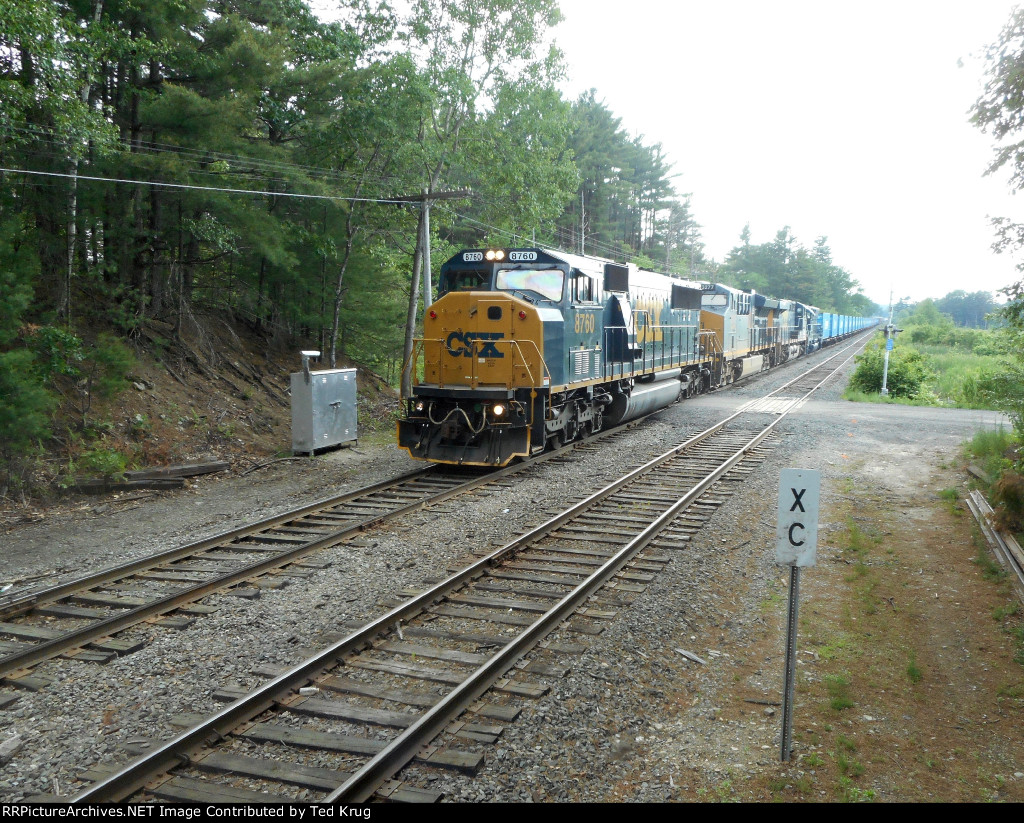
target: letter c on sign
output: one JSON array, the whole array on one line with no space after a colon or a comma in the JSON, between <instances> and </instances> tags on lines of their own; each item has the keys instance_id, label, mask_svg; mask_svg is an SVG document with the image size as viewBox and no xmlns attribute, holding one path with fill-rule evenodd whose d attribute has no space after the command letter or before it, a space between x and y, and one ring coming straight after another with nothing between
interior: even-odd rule
<instances>
[{"instance_id":1,"label":"letter c on sign","mask_svg":"<svg viewBox=\"0 0 1024 823\"><path fill-rule=\"evenodd\" d=\"M803 540L798 541L794 539L794 534L793 536L794 529L799 528L804 531L805 527L799 523L795 523L790 526L788 533L789 541L791 545L796 546L800 546L804 544Z\"/></svg>"}]
</instances>

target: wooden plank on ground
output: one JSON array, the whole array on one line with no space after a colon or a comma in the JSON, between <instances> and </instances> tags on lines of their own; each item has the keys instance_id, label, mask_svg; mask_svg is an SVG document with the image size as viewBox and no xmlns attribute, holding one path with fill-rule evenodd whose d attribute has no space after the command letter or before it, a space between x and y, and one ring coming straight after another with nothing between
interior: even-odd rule
<instances>
[{"instance_id":1,"label":"wooden plank on ground","mask_svg":"<svg viewBox=\"0 0 1024 823\"><path fill-rule=\"evenodd\" d=\"M354 705L338 700L319 698L309 698L300 702L290 703L287 707L288 711L296 714L312 716L327 719L397 728L407 728L421 716L414 713L383 710Z\"/></svg>"},{"instance_id":2,"label":"wooden plank on ground","mask_svg":"<svg viewBox=\"0 0 1024 823\"><path fill-rule=\"evenodd\" d=\"M287 797L244 789L188 777L174 777L150 791L156 798L182 803L218 803L255 804L287 801Z\"/></svg>"},{"instance_id":3,"label":"wooden plank on ground","mask_svg":"<svg viewBox=\"0 0 1024 823\"><path fill-rule=\"evenodd\" d=\"M0 622L0 634L7 634L21 640L28 640L32 641L45 640L49 640L60 636L64 633L58 630L35 626L28 624L21 624L5 622Z\"/></svg>"},{"instance_id":4,"label":"wooden plank on ground","mask_svg":"<svg viewBox=\"0 0 1024 823\"><path fill-rule=\"evenodd\" d=\"M374 645L378 650L419 657L476 666L486 662L488 656L483 654L435 648L430 646L401 641L383 641Z\"/></svg>"},{"instance_id":5,"label":"wooden plank on ground","mask_svg":"<svg viewBox=\"0 0 1024 823\"><path fill-rule=\"evenodd\" d=\"M478 620L509 625L522 626L530 626L536 621L536 617L480 610L472 608L463 608L441 604L430 609L433 613L445 616Z\"/></svg>"},{"instance_id":6,"label":"wooden plank on ground","mask_svg":"<svg viewBox=\"0 0 1024 823\"><path fill-rule=\"evenodd\" d=\"M344 784L352 774L331 769L275 760L267 760L234 754L215 752L194 763L195 767L203 771L235 774L258 779L275 781L304 788L330 792ZM439 792L410 786L393 781L384 790L389 801L396 802L436 802L444 796Z\"/></svg>"},{"instance_id":7,"label":"wooden plank on ground","mask_svg":"<svg viewBox=\"0 0 1024 823\"><path fill-rule=\"evenodd\" d=\"M466 678L462 674L424 666L414 666L388 661L353 660L349 664L354 668L359 668L375 671L379 671L406 677L454 685L461 683ZM535 696L539 688L542 694L547 691L547 687L540 684L518 681L496 690L512 694L520 694L524 696Z\"/></svg>"},{"instance_id":8,"label":"wooden plank on ground","mask_svg":"<svg viewBox=\"0 0 1024 823\"><path fill-rule=\"evenodd\" d=\"M227 461L217 461L183 464L128 471L124 472L125 479L138 480L164 478L185 478L223 471L231 467Z\"/></svg>"},{"instance_id":9,"label":"wooden plank on ground","mask_svg":"<svg viewBox=\"0 0 1024 823\"><path fill-rule=\"evenodd\" d=\"M105 609L81 607L56 603L39 606L33 609L33 613L48 616L76 618L97 619L104 619L111 616L111 612Z\"/></svg>"},{"instance_id":10,"label":"wooden plank on ground","mask_svg":"<svg viewBox=\"0 0 1024 823\"><path fill-rule=\"evenodd\" d=\"M304 729L296 729L269 723L259 723L239 736L260 742L271 742L366 756L373 756L387 745L386 741L336 734ZM483 762L483 754L445 748L435 751L426 757L417 757L416 760L472 774L478 771Z\"/></svg>"}]
</instances>

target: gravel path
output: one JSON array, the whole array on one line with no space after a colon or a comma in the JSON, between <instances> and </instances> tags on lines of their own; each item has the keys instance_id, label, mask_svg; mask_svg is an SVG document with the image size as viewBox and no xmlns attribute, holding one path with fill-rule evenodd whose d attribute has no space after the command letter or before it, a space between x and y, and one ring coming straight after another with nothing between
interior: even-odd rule
<instances>
[{"instance_id":1,"label":"gravel path","mask_svg":"<svg viewBox=\"0 0 1024 823\"><path fill-rule=\"evenodd\" d=\"M771 708L752 702L742 722L721 720L724 705L736 688L736 662L770 622L762 607L781 575L772 558L778 470L789 466L822 469L822 535L839 526L827 521L829 501L858 460L864 476L891 484L894 473L915 485L929 466L981 427L999 423L994 413L856 405L839 400L842 377L782 424L765 463L718 512L651 587L618 615L545 698L524 703L524 713L488 754L485 772L473 780L431 775L431 784L452 800L569 801L686 799L722 778L771 769L777 760L778 718ZM15 802L43 793L68 796L81 789L80 771L101 761L125 762L144 745L175 736L171 720L179 713L210 713L218 707L210 693L226 683L255 687L259 666L295 664L350 621L370 618L401 589L440 575L469 550L496 546L543 519L538 509L591 489L708 426L723 414L794 375L793 368L777 370L725 392L677 404L606 448L571 463L539 466L499 495L468 497L456 511L421 514L412 526L378 528L357 542L317 555L330 566L305 580L280 577L281 588L265 588L255 601L226 594L206 599L219 610L182 631L146 626L125 634L146 641L145 649L102 667L68 661L50 661L35 670L55 683L37 693L0 688L0 698L17 693L18 700L0 711L0 743L17 735L22 746L0 770L0 800ZM122 512L126 505L94 503L7 534L0 562L0 581L50 584L283 510L290 506L409 470L412 462L392 448L359 446L300 463L283 463L241 478L204 481ZM779 689L781 651L775 651L741 683L752 698L774 699ZM700 655L709 665L699 667L680 655L678 648ZM916 477L902 474L910 466L921 467Z\"/></svg>"}]
</instances>

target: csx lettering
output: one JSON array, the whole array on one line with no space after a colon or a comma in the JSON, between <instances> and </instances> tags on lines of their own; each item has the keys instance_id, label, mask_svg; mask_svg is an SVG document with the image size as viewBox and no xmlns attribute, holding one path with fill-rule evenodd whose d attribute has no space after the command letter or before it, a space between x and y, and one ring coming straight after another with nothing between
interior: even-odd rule
<instances>
[{"instance_id":1,"label":"csx lettering","mask_svg":"<svg viewBox=\"0 0 1024 823\"><path fill-rule=\"evenodd\" d=\"M596 326L596 315L593 313L586 313L578 312L575 316L575 322L574 327L575 333L579 334L594 333Z\"/></svg>"},{"instance_id":2,"label":"csx lettering","mask_svg":"<svg viewBox=\"0 0 1024 823\"><path fill-rule=\"evenodd\" d=\"M469 332L453 331L446 340L446 348L453 357L469 357L478 356L484 358L503 358L504 354L499 350L493 341L505 338L503 333L487 332Z\"/></svg>"}]
</instances>

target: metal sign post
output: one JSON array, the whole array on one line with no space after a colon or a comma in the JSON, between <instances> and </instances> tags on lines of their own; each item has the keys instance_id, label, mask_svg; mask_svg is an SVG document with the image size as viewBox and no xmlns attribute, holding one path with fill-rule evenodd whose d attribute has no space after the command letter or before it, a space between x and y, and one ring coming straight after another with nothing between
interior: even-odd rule
<instances>
[{"instance_id":1,"label":"metal sign post","mask_svg":"<svg viewBox=\"0 0 1024 823\"><path fill-rule=\"evenodd\" d=\"M792 746L792 709L794 693L796 644L798 624L799 568L815 565L819 499L820 495L820 472L815 470L785 469L780 472L780 483L776 543L776 557L778 564L790 566L789 605L788 610L786 656L783 696L783 725L781 737L781 760L788 763Z\"/></svg>"}]
</instances>

